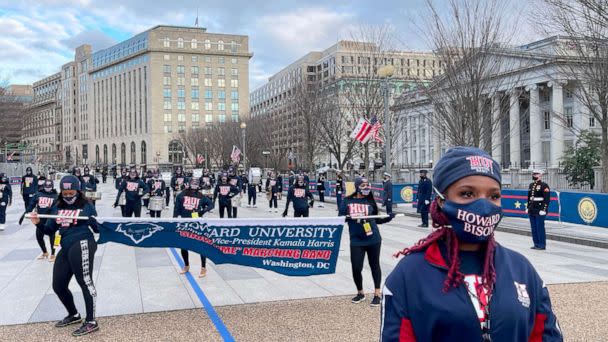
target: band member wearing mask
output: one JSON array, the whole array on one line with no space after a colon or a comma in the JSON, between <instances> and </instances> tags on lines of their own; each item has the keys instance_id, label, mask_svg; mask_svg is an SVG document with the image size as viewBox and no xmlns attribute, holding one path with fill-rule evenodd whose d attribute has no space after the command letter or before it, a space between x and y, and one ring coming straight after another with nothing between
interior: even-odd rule
<instances>
[{"instance_id":1,"label":"band member wearing mask","mask_svg":"<svg viewBox=\"0 0 608 342\"><path fill-rule=\"evenodd\" d=\"M152 170L147 170L145 174L142 178L145 184L149 184L149 182L152 178L153 180L153 175ZM150 194L147 195L149 196L144 196L143 201L143 206L147 208L149 203L149 198ZM147 188L150 189L150 187Z\"/></svg>"},{"instance_id":2,"label":"band member wearing mask","mask_svg":"<svg viewBox=\"0 0 608 342\"><path fill-rule=\"evenodd\" d=\"M483 150L472 147L456 147L447 151L435 166L434 177L436 196L430 208L434 231L411 247L397 253L403 257L385 281L381 328L381 341L563 341L562 336L552 309L547 288L535 269L525 257L495 242L494 230L502 218L500 164Z\"/></svg>"},{"instance_id":3,"label":"band member wearing mask","mask_svg":"<svg viewBox=\"0 0 608 342\"><path fill-rule=\"evenodd\" d=\"M99 181L95 176L90 174L90 169L87 167L84 168L84 173L81 178L82 184L82 189L85 193L90 192L96 192L97 190L97 185ZM96 202L95 199L91 199L89 198L94 206Z\"/></svg>"},{"instance_id":4,"label":"band member wearing mask","mask_svg":"<svg viewBox=\"0 0 608 342\"><path fill-rule=\"evenodd\" d=\"M141 213L142 201L141 199L143 194L147 192L147 186L138 176L136 169L130 169L129 176L122 184L118 192L113 208L117 206L121 195L124 191L126 194L126 200L125 211L123 217L140 217Z\"/></svg>"},{"instance_id":5,"label":"band member wearing mask","mask_svg":"<svg viewBox=\"0 0 608 342\"><path fill-rule=\"evenodd\" d=\"M240 177L242 186L241 191L244 194L248 193L247 192L249 182L247 174L244 172L243 172Z\"/></svg>"},{"instance_id":6,"label":"band member wearing mask","mask_svg":"<svg viewBox=\"0 0 608 342\"><path fill-rule=\"evenodd\" d=\"M120 175L116 177L115 182L115 189L118 190L121 188L123 182L127 180L128 178L127 174L127 170L123 167L120 172ZM121 213L122 217L126 217L125 205L120 205Z\"/></svg>"},{"instance_id":7,"label":"band member wearing mask","mask_svg":"<svg viewBox=\"0 0 608 342\"><path fill-rule=\"evenodd\" d=\"M176 198L179 193L180 192L184 190L187 179L185 175L181 166L178 166L174 174L171 179L171 188L172 190L174 195L174 199Z\"/></svg>"},{"instance_id":8,"label":"band member wearing mask","mask_svg":"<svg viewBox=\"0 0 608 342\"><path fill-rule=\"evenodd\" d=\"M156 170L148 181L147 186L149 190L150 198L155 198L153 197L162 198L164 201L165 196L166 186L165 181L161 177L160 171ZM150 210L149 213L151 217L155 217L160 218L162 210Z\"/></svg>"},{"instance_id":9,"label":"band member wearing mask","mask_svg":"<svg viewBox=\"0 0 608 342\"><path fill-rule=\"evenodd\" d=\"M10 182L8 178L4 173L0 173L0 232L5 230L6 217L6 213L7 207L12 204L12 188Z\"/></svg>"},{"instance_id":10,"label":"band member wearing mask","mask_svg":"<svg viewBox=\"0 0 608 342\"><path fill-rule=\"evenodd\" d=\"M233 186L237 187L239 191L238 196L236 196L232 197L232 204L231 202L232 210L232 218L237 218L237 210L239 205L242 198L242 194L241 192L242 186L242 182L240 177L236 175L236 172L234 168L230 168L229 171L229 177L228 179L231 186Z\"/></svg>"},{"instance_id":11,"label":"band member wearing mask","mask_svg":"<svg viewBox=\"0 0 608 342\"><path fill-rule=\"evenodd\" d=\"M102 171L102 181L105 185L107 178L108 172L106 168L104 167Z\"/></svg>"},{"instance_id":12,"label":"band member wearing mask","mask_svg":"<svg viewBox=\"0 0 608 342\"><path fill-rule=\"evenodd\" d=\"M342 174L341 172L338 172L335 186L336 196L337 205L338 211L341 206L344 190L345 192L345 186Z\"/></svg>"},{"instance_id":13,"label":"band member wearing mask","mask_svg":"<svg viewBox=\"0 0 608 342\"><path fill-rule=\"evenodd\" d=\"M38 192L32 199L29 206L26 211L30 213L34 211L39 214L50 214L51 211L56 202L58 195L56 191L52 180L48 179L43 186L42 191ZM51 263L55 260L55 250L54 245L55 235L55 231L46 231L45 226L48 219L41 218L40 223L36 225L36 239L41 249L42 253L38 258L40 260L48 258ZM47 235L50 243L51 254L50 258L44 242L44 236Z\"/></svg>"},{"instance_id":14,"label":"band member wearing mask","mask_svg":"<svg viewBox=\"0 0 608 342\"><path fill-rule=\"evenodd\" d=\"M312 194L309 190L304 180L304 176L298 176L294 185L289 188L286 203L286 207L282 215L283 217L287 217L290 202L293 202L294 210L294 217L309 217L309 207L312 208L314 204L314 199Z\"/></svg>"},{"instance_id":15,"label":"band member wearing mask","mask_svg":"<svg viewBox=\"0 0 608 342\"><path fill-rule=\"evenodd\" d=\"M277 198L279 191L279 183L275 177L275 176L274 172L272 172L266 182L266 187L267 195L269 202L269 207L268 212L272 211L274 205L274 210L276 214L278 211L278 203Z\"/></svg>"},{"instance_id":16,"label":"band member wearing mask","mask_svg":"<svg viewBox=\"0 0 608 342\"><path fill-rule=\"evenodd\" d=\"M528 194L528 198L526 210L529 216L533 241L534 245L530 248L538 250L545 250L546 246L545 220L547 215L550 202L550 189L547 183L546 183L541 180L543 172L542 170L535 170L532 175L533 181L529 186Z\"/></svg>"},{"instance_id":17,"label":"band member wearing mask","mask_svg":"<svg viewBox=\"0 0 608 342\"><path fill-rule=\"evenodd\" d=\"M228 180L228 175L222 174L219 181L216 186L214 191L213 198L213 203L217 198L219 206L219 214L220 218L224 218L224 212L227 211L228 218L232 218L232 198L240 193L240 189L235 186L230 184Z\"/></svg>"},{"instance_id":18,"label":"band member wearing mask","mask_svg":"<svg viewBox=\"0 0 608 342\"><path fill-rule=\"evenodd\" d=\"M176 218L199 218L214 207L213 201L199 192L200 180L193 176L189 181L189 187L178 195L175 202L173 217ZM181 249L181 254L185 265L181 272L183 274L189 271L189 257L188 250ZM200 254L201 260L201 269L199 277L204 277L206 274L206 257Z\"/></svg>"},{"instance_id":19,"label":"band member wearing mask","mask_svg":"<svg viewBox=\"0 0 608 342\"><path fill-rule=\"evenodd\" d=\"M428 227L428 217L430 205L432 197L432 191L433 185L430 179L427 178L427 170L420 170L420 180L418 184L418 189L417 212L421 214L421 218L422 222L418 227Z\"/></svg>"},{"instance_id":20,"label":"band member wearing mask","mask_svg":"<svg viewBox=\"0 0 608 342\"><path fill-rule=\"evenodd\" d=\"M92 219L83 220L60 218L47 220L45 228L49 231L59 231L61 238L61 248L57 255L53 269L53 289L68 312L68 316L55 324L57 328L79 323L83 321L75 306L73 296L69 288L70 281L74 276L81 290L84 298L86 312L86 317L81 327L74 331L71 335L76 336L85 335L98 330L99 327L95 319L95 312L96 290L94 286L92 277L93 273L94 257L97 247L92 230L98 232L95 221L91 217L97 216L95 208L86 198L80 190L82 186L76 176L70 175L63 177L60 181L60 193L55 206L52 207L51 214L72 217L88 217ZM31 222L37 226L41 220L34 211L31 215Z\"/></svg>"},{"instance_id":21,"label":"band member wearing mask","mask_svg":"<svg viewBox=\"0 0 608 342\"><path fill-rule=\"evenodd\" d=\"M386 212L388 215L392 214L392 188L393 186L391 181L391 177L390 173L386 172L384 172L383 177L384 175L383 184L383 200L382 205L386 208Z\"/></svg>"},{"instance_id":22,"label":"band member wearing mask","mask_svg":"<svg viewBox=\"0 0 608 342\"><path fill-rule=\"evenodd\" d=\"M247 207L251 207L255 208L257 207L256 203L257 199L257 189L258 184L254 184L253 179L247 182L247 187L248 203ZM252 204L253 201L253 206Z\"/></svg>"},{"instance_id":23,"label":"band member wearing mask","mask_svg":"<svg viewBox=\"0 0 608 342\"><path fill-rule=\"evenodd\" d=\"M38 172L37 179L38 188L38 192L42 191L46 178L41 172Z\"/></svg>"},{"instance_id":24,"label":"band member wearing mask","mask_svg":"<svg viewBox=\"0 0 608 342\"><path fill-rule=\"evenodd\" d=\"M324 206L325 191L326 191L325 183L326 179L323 175L319 175L316 188L319 196L319 203L318 207L323 208Z\"/></svg>"},{"instance_id":25,"label":"band member wearing mask","mask_svg":"<svg viewBox=\"0 0 608 342\"><path fill-rule=\"evenodd\" d=\"M24 203L24 207L27 208L30 204L31 198L37 193L38 189L37 177L34 175L31 167L26 167L26 174L22 177L21 184L21 194L23 198Z\"/></svg>"},{"instance_id":26,"label":"band member wearing mask","mask_svg":"<svg viewBox=\"0 0 608 342\"><path fill-rule=\"evenodd\" d=\"M359 303L365 300L362 273L365 256L367 254L369 265L370 266L374 283L374 296L370 304L373 306L379 306L381 300L380 295L381 275L380 260L381 236L378 227L379 224L390 222L394 216L391 215L385 218L356 218L369 216L378 215L379 211L371 190L371 186L368 180L362 177L357 177L354 182L355 188L355 192L342 200L339 210L339 216L347 216L346 221L349 226L351 263L353 277L357 292L356 296L352 298L351 303Z\"/></svg>"},{"instance_id":27,"label":"band member wearing mask","mask_svg":"<svg viewBox=\"0 0 608 342\"><path fill-rule=\"evenodd\" d=\"M214 194L213 180L211 177L211 175L208 170L205 170L201 178L200 185L201 190L202 194L209 198L209 199L213 201L213 192Z\"/></svg>"},{"instance_id":28,"label":"band member wearing mask","mask_svg":"<svg viewBox=\"0 0 608 342\"><path fill-rule=\"evenodd\" d=\"M283 187L283 178L281 174L278 174L276 178L278 189L278 191L277 196L279 200L282 199ZM289 185L290 188L293 185Z\"/></svg>"}]
</instances>

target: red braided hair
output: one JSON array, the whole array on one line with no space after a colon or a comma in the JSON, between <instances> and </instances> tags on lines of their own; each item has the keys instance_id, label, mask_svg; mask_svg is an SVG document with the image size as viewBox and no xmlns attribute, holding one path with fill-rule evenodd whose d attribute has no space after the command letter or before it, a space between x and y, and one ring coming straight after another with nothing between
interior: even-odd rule
<instances>
[{"instance_id":1,"label":"red braided hair","mask_svg":"<svg viewBox=\"0 0 608 342\"><path fill-rule=\"evenodd\" d=\"M395 257L402 255L406 256L412 253L425 250L431 245L440 240L444 240L447 247L447 256L449 264L447 277L444 283L443 291L447 292L450 288L454 288L460 286L464 280L464 274L460 272L459 241L453 230L449 227L450 223L449 219L441 210L436 198L431 204L430 211L433 222L433 227L437 229L425 237L420 240L412 246L394 254ZM494 264L494 252L496 245L493 233L487 243L485 250L484 266L482 275L483 281L483 286L491 293L496 280L496 274Z\"/></svg>"}]
</instances>

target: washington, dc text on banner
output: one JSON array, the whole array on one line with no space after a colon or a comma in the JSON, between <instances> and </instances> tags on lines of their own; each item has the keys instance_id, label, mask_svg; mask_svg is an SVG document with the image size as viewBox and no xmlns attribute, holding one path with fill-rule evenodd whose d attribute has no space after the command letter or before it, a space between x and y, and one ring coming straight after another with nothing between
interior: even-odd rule
<instances>
[{"instance_id":1,"label":"washington, dc text on banner","mask_svg":"<svg viewBox=\"0 0 608 342\"><path fill-rule=\"evenodd\" d=\"M136 218L96 218L100 232L98 243L114 242L139 247L173 247L186 249L204 255L216 264L228 263L262 268L286 275L301 276L335 273L344 221L343 217L324 218L256 219L209 219L201 218L193 219L171 218L150 219Z\"/></svg>"}]
</instances>

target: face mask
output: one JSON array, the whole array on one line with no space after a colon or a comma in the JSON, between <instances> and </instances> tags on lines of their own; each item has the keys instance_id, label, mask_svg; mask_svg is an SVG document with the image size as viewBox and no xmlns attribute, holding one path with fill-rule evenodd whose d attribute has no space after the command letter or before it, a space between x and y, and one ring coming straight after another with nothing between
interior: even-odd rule
<instances>
[{"instance_id":1,"label":"face mask","mask_svg":"<svg viewBox=\"0 0 608 342\"><path fill-rule=\"evenodd\" d=\"M136 178L137 175L135 173L131 173L129 174L130 178Z\"/></svg>"},{"instance_id":2,"label":"face mask","mask_svg":"<svg viewBox=\"0 0 608 342\"><path fill-rule=\"evenodd\" d=\"M304 184L304 182L300 181L298 183L299 186L303 186Z\"/></svg>"},{"instance_id":3,"label":"face mask","mask_svg":"<svg viewBox=\"0 0 608 342\"><path fill-rule=\"evenodd\" d=\"M540 178L537 176L532 176L532 179L536 181L537 180Z\"/></svg>"},{"instance_id":4,"label":"face mask","mask_svg":"<svg viewBox=\"0 0 608 342\"><path fill-rule=\"evenodd\" d=\"M502 218L502 208L492 203L486 199L479 199L467 204L459 204L446 200L441 210L444 212L449 219L453 230L460 241L468 243L481 243L487 241Z\"/></svg>"},{"instance_id":5,"label":"face mask","mask_svg":"<svg viewBox=\"0 0 608 342\"><path fill-rule=\"evenodd\" d=\"M47 192L51 192L53 188L51 187L44 187L44 190Z\"/></svg>"},{"instance_id":6,"label":"face mask","mask_svg":"<svg viewBox=\"0 0 608 342\"><path fill-rule=\"evenodd\" d=\"M63 196L63 200L68 204L74 204L77 198L77 195L73 195L75 196Z\"/></svg>"}]
</instances>

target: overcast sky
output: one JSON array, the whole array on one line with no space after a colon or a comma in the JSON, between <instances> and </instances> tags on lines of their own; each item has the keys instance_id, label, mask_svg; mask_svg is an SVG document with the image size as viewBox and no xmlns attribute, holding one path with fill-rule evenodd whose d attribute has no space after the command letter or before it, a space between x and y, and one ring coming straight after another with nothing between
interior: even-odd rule
<instances>
[{"instance_id":1,"label":"overcast sky","mask_svg":"<svg viewBox=\"0 0 608 342\"><path fill-rule=\"evenodd\" d=\"M309 51L325 49L341 38L348 38L351 32L362 25L388 24L392 26L398 35L401 48L413 50L423 50L427 48L419 36L420 31L412 22L424 8L424 0L342 1L294 0L240 0L236 1L152 0L143 1L127 0L42 0L30 1L0 0L0 79L7 77L12 84L24 84L31 83L58 71L63 64L73 59L75 46L85 43L92 44L94 51L105 48L159 24L193 26L198 6L199 25L207 28L209 32L231 33L248 35L250 39L250 50L255 54L250 63L250 90L254 89L265 82L267 78ZM516 4L510 14L521 15L525 12L527 0L514 0Z\"/></svg>"}]
</instances>

